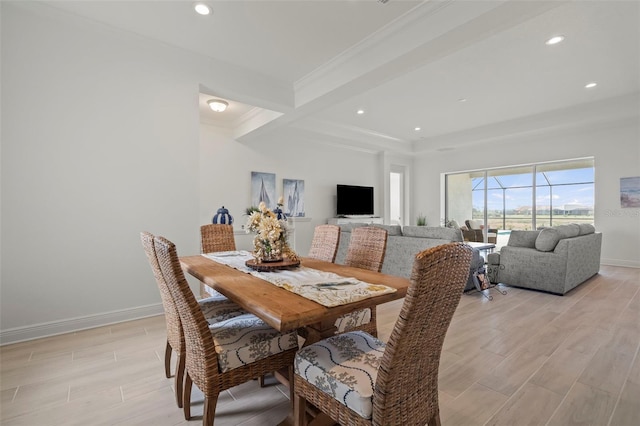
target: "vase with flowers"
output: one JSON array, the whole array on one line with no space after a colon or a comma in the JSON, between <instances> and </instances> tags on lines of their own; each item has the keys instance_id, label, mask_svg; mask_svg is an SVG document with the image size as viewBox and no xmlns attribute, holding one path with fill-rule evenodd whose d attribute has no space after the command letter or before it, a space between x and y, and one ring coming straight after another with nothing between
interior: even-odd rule
<instances>
[{"instance_id":1,"label":"vase with flowers","mask_svg":"<svg viewBox=\"0 0 640 426\"><path fill-rule=\"evenodd\" d=\"M268 209L265 203L261 202L258 207L257 211L252 211L247 221L245 228L247 233L252 232L256 234L253 241L254 247L253 255L258 263L267 262L275 262L282 261L284 256L294 261L298 259L296 254L291 249L288 244L288 229L286 219L278 219L277 215L272 211ZM278 202L278 208L282 207L282 196Z\"/></svg>"}]
</instances>

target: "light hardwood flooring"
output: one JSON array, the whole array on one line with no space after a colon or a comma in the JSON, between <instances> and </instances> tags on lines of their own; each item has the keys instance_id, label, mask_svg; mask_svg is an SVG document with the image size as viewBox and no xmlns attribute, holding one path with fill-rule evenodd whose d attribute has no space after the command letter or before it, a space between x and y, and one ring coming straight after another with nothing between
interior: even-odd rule
<instances>
[{"instance_id":1,"label":"light hardwood flooring","mask_svg":"<svg viewBox=\"0 0 640 426\"><path fill-rule=\"evenodd\" d=\"M598 275L563 297L532 291L506 287L508 294L503 296L492 289L493 302L476 293L463 295L446 338L442 354L439 380L441 417L443 426L500 425L600 425L635 426L640 422L640 269L603 266ZM172 380L164 377L163 356L165 337L164 317L155 317L0 347L0 424L5 425L201 425L199 417L187 423L175 403ZM288 391L279 384L261 388L253 381L226 391L217 402L216 425L276 425L286 417L289 409ZM402 300L378 307L380 338L388 339ZM192 413L197 417L202 413L202 395L195 389Z\"/></svg>"}]
</instances>

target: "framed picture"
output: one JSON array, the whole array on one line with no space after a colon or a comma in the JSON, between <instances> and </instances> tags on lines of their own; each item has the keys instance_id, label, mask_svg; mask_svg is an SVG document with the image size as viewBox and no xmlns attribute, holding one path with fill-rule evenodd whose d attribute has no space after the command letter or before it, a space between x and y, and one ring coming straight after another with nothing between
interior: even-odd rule
<instances>
[{"instance_id":1,"label":"framed picture","mask_svg":"<svg viewBox=\"0 0 640 426\"><path fill-rule=\"evenodd\" d=\"M305 217L304 200L304 180L287 179L283 179L283 192L284 204L283 208L285 213L288 217Z\"/></svg>"},{"instance_id":2,"label":"framed picture","mask_svg":"<svg viewBox=\"0 0 640 426\"><path fill-rule=\"evenodd\" d=\"M620 199L622 208L640 208L640 177L630 177L626 178L620 178Z\"/></svg>"},{"instance_id":3,"label":"framed picture","mask_svg":"<svg viewBox=\"0 0 640 426\"><path fill-rule=\"evenodd\" d=\"M251 173L251 180L252 194L251 205L257 207L263 201L269 209L273 210L276 206L277 199L275 189L275 173L252 172Z\"/></svg>"}]
</instances>

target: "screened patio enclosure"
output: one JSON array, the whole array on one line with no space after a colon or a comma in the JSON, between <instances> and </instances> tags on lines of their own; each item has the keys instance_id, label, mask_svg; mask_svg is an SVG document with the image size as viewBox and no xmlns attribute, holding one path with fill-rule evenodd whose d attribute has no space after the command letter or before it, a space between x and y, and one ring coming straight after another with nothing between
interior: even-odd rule
<instances>
[{"instance_id":1,"label":"screened patio enclosure","mask_svg":"<svg viewBox=\"0 0 640 426\"><path fill-rule=\"evenodd\" d=\"M447 174L445 176L445 224L454 220L460 225L464 225L466 220L474 219L483 222L485 240L488 229L498 229L498 246L506 244L510 230L528 230L570 223L594 223L594 162L593 158L580 159Z\"/></svg>"}]
</instances>

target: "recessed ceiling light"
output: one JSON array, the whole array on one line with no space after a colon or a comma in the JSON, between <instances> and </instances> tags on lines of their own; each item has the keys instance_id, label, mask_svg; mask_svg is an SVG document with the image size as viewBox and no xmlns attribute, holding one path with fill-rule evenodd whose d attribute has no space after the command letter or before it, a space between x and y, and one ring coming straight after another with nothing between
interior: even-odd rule
<instances>
[{"instance_id":1,"label":"recessed ceiling light","mask_svg":"<svg viewBox=\"0 0 640 426\"><path fill-rule=\"evenodd\" d=\"M415 127L414 130L416 131L420 131L421 129L421 127Z\"/></svg>"},{"instance_id":2,"label":"recessed ceiling light","mask_svg":"<svg viewBox=\"0 0 640 426\"><path fill-rule=\"evenodd\" d=\"M207 101L208 104L211 109L216 112L221 112L225 111L228 106L228 102L223 100L217 99L212 99Z\"/></svg>"},{"instance_id":3,"label":"recessed ceiling light","mask_svg":"<svg viewBox=\"0 0 640 426\"><path fill-rule=\"evenodd\" d=\"M591 82L587 84L586 83L585 88L589 89L592 88L593 88L597 86L597 83L595 82Z\"/></svg>"},{"instance_id":4,"label":"recessed ceiling light","mask_svg":"<svg viewBox=\"0 0 640 426\"><path fill-rule=\"evenodd\" d=\"M550 38L544 43L547 45L554 45L559 43L563 41L566 38L562 35L558 35Z\"/></svg>"},{"instance_id":5,"label":"recessed ceiling light","mask_svg":"<svg viewBox=\"0 0 640 426\"><path fill-rule=\"evenodd\" d=\"M459 97L458 102L467 102L467 99L465 98L460 98Z\"/></svg>"},{"instance_id":6,"label":"recessed ceiling light","mask_svg":"<svg viewBox=\"0 0 640 426\"><path fill-rule=\"evenodd\" d=\"M358 111L357 109L357 114L361 115L364 114L364 110L360 109Z\"/></svg>"},{"instance_id":7,"label":"recessed ceiling light","mask_svg":"<svg viewBox=\"0 0 640 426\"><path fill-rule=\"evenodd\" d=\"M202 15L209 15L211 12L211 8L207 5L203 3L196 3L194 6L195 11L199 14Z\"/></svg>"}]
</instances>

